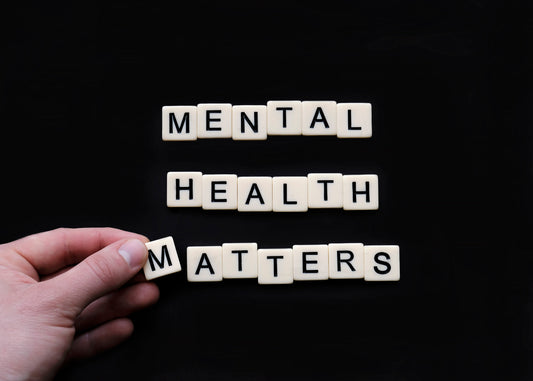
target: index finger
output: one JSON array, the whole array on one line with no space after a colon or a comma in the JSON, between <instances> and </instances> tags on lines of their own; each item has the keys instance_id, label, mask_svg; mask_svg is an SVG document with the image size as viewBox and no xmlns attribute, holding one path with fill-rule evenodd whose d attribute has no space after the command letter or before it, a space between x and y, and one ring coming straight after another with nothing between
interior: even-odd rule
<instances>
[{"instance_id":1,"label":"index finger","mask_svg":"<svg viewBox=\"0 0 533 381\"><path fill-rule=\"evenodd\" d=\"M5 245L9 248L25 259L36 269L39 274L49 274L57 271L67 266L78 263L90 255L116 241L127 238L136 238L146 242L150 241L145 236L131 232L113 228L60 228L28 236Z\"/></svg>"}]
</instances>

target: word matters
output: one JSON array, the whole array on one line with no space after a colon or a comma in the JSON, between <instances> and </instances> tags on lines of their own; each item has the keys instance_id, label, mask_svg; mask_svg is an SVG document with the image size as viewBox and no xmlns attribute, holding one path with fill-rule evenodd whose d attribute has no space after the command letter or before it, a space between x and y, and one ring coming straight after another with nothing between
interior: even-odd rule
<instances>
[{"instance_id":1,"label":"word matters","mask_svg":"<svg viewBox=\"0 0 533 381\"><path fill-rule=\"evenodd\" d=\"M258 249L257 243L248 243L225 243L220 246L188 246L187 251L187 278L189 282L214 282L231 279L257 278L259 284L290 284L296 281L312 281L332 279L363 279L367 281L398 281L400 277L400 268L399 245L364 245L360 243L342 243L295 245L289 248ZM180 271L182 270L172 236L146 243L149 252L148 259L144 267L145 276L148 280Z\"/></svg>"}]
</instances>

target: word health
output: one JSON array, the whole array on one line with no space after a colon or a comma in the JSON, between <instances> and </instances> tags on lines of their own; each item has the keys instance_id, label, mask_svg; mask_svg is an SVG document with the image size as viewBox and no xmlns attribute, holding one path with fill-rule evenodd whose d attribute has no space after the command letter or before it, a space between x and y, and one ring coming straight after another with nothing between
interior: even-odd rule
<instances>
[{"instance_id":1,"label":"word health","mask_svg":"<svg viewBox=\"0 0 533 381\"><path fill-rule=\"evenodd\" d=\"M342 208L346 210L375 210L379 208L378 185L378 176L374 174L350 175L344 175L340 173L311 173L306 176L279 176L275 177L261 176L238 176L234 174L211 174L205 175L200 172L167 172L167 207L201 207L207 210L237 210L241 212L306 212L310 208Z\"/></svg>"},{"instance_id":2,"label":"word health","mask_svg":"<svg viewBox=\"0 0 533 381\"><path fill-rule=\"evenodd\" d=\"M360 243L340 243L301 245L295 245L291 248L259 249L257 243L225 243L220 246L188 246L187 251L187 278L189 282L214 282L226 279L258 278L258 284L290 284L296 281L311 281L331 279L363 279L367 281L398 281L400 277L400 268L399 245L364 245ZM149 252L148 259L144 267L144 272L147 280L181 271L181 264L172 237L167 237L146 243Z\"/></svg>"},{"instance_id":3,"label":"word health","mask_svg":"<svg viewBox=\"0 0 533 381\"><path fill-rule=\"evenodd\" d=\"M235 140L266 140L268 135L332 135L341 138L368 138L372 136L371 103L337 103L333 101L270 101L265 105L234 105L227 103L205 103L194 106L163 106L162 111L162 138L166 141L187 141L212 138L231 138Z\"/></svg>"}]
</instances>

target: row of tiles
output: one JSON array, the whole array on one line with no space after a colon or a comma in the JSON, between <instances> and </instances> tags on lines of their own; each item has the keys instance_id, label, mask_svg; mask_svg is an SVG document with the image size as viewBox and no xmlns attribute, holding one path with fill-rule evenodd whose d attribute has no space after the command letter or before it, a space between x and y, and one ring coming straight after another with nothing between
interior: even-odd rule
<instances>
[{"instance_id":1,"label":"row of tiles","mask_svg":"<svg viewBox=\"0 0 533 381\"><path fill-rule=\"evenodd\" d=\"M339 173L313 173L303 176L258 177L249 176L239 177L234 174L215 174L205 175L200 172L167 172L167 207L200 207L204 209L273 212L304 212L311 208L342 208L346 210L377 210L379 205L378 188L378 178L376 174L356 175L343 175Z\"/></svg>"},{"instance_id":2,"label":"row of tiles","mask_svg":"<svg viewBox=\"0 0 533 381\"><path fill-rule=\"evenodd\" d=\"M221 246L191 246L187 248L187 278L189 282L216 282L224 279L257 278L259 284L289 284L295 281L337 279L364 279L368 281L398 281L400 277L400 268L399 245L364 245L360 243L336 243L313 245L295 245L291 248L275 249L258 249L257 243L226 243ZM144 267L144 273L148 280L181 271L179 258L171 236L146 243L149 253L148 260Z\"/></svg>"},{"instance_id":3,"label":"row of tiles","mask_svg":"<svg viewBox=\"0 0 533 381\"><path fill-rule=\"evenodd\" d=\"M231 138L235 140L266 140L268 135L335 135L340 138L368 138L372 136L371 103L337 103L333 101L270 101L265 105L242 105L234 106L228 103L199 104L195 106L163 106L162 111L162 138L166 141L179 141L196 140L200 138Z\"/></svg>"}]
</instances>

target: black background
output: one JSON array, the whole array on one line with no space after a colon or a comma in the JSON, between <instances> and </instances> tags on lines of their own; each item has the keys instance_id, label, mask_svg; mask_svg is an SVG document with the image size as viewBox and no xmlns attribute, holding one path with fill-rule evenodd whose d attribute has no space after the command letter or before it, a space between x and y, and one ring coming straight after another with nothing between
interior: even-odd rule
<instances>
[{"instance_id":1,"label":"black background","mask_svg":"<svg viewBox=\"0 0 533 381\"><path fill-rule=\"evenodd\" d=\"M448 1L444 2L367 1L313 4L280 2L188 2L164 4L121 1L80 4L21 4L3 9L0 88L1 242L60 226L112 226L140 232L154 240L172 234L184 265L186 246L245 241L258 242L259 247L285 247L305 243L354 242L401 245L401 282L369 283L354 281L301 282L284 286L259 286L252 280L199 284L187 283L185 271L157 280L162 294L158 304L134 316L135 335L113 351L62 370L59 380L128 379L165 380L524 380L533 377L531 281L532 249L532 69L533 16L531 2ZM374 211L311 210L306 213L246 213L166 208L166 172L171 170L244 175L301 175L322 171L349 174L377 173L380 181L380 210ZM269 137L267 141L200 140L195 142L162 142L161 137L161 106L213 102L261 105L272 99L325 100L373 103L373 138L340 140L334 137Z\"/></svg>"}]
</instances>

